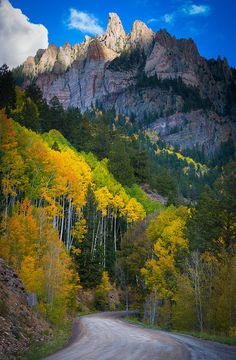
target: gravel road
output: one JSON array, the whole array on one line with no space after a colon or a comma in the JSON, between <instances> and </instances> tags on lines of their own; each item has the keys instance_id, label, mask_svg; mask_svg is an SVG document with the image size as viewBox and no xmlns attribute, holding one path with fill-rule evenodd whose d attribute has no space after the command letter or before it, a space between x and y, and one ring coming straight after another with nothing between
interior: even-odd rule
<instances>
[{"instance_id":1,"label":"gravel road","mask_svg":"<svg viewBox=\"0 0 236 360\"><path fill-rule=\"evenodd\" d=\"M77 320L75 324L72 338L70 342L65 348L45 359L50 360L155 360L218 360L236 360L236 347L224 345L213 342L203 340L199 340L193 337L173 334L162 331L142 328L138 326L129 324L120 319L117 314L108 313L84 316Z\"/></svg>"}]
</instances>

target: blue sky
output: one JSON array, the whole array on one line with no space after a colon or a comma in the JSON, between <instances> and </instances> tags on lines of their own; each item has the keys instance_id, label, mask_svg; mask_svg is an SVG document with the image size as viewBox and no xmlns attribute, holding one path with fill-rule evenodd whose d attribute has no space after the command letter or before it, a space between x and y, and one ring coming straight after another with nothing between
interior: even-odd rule
<instances>
[{"instance_id":1,"label":"blue sky","mask_svg":"<svg viewBox=\"0 0 236 360\"><path fill-rule=\"evenodd\" d=\"M83 41L85 33L90 34L98 32L107 27L108 12L117 12L119 15L126 31L129 32L134 20L139 19L145 22L155 31L161 28L165 28L172 34L178 37L193 38L197 44L199 50L202 55L208 58L214 57L216 58L218 54L225 58L226 56L231 66L236 66L236 0L192 0L118 0L114 1L108 0L71 0L65 1L43 0L9 0L14 8L20 8L24 14L28 17L30 22L36 24L42 24L48 31L48 42L60 45L67 41L72 44Z\"/></svg>"}]
</instances>

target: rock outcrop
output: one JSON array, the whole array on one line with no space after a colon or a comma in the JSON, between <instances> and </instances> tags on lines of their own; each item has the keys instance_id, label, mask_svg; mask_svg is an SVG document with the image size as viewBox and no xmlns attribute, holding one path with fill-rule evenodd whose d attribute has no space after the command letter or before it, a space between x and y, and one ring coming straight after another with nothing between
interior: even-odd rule
<instances>
[{"instance_id":1,"label":"rock outcrop","mask_svg":"<svg viewBox=\"0 0 236 360\"><path fill-rule=\"evenodd\" d=\"M216 127L217 114L227 122L229 127L234 125L236 114L235 94L236 90L236 71L230 67L225 59L207 60L201 57L195 44L192 39L177 39L165 30L161 30L155 34L142 21L135 21L130 34L126 34L118 15L110 12L108 25L105 34L92 38L86 37L83 43L71 46L67 43L63 46L58 48L54 45L50 45L47 50L39 50L34 58L29 57L23 65L23 73L26 85L34 79L48 102L56 95L65 108L71 106L80 108L82 112L97 104L102 104L103 108L108 109L114 108L118 112L128 116L135 115L137 121L155 121L159 118L166 118L177 113L187 113L188 118L193 117L193 122L197 124L193 110L203 110L207 112L206 127L209 122L209 130ZM201 143L201 139L188 142L191 148L197 142ZM218 143L226 139L220 135ZM209 140L214 141L214 135ZM179 133L179 139L183 136ZM178 114L175 119L179 119ZM228 133L233 133L232 129Z\"/></svg>"},{"instance_id":2,"label":"rock outcrop","mask_svg":"<svg viewBox=\"0 0 236 360\"><path fill-rule=\"evenodd\" d=\"M52 331L48 323L43 319L27 305L27 295L22 283L13 269L6 265L5 261L0 258L0 359L4 359L9 360L19 358L22 353L28 348L31 342L40 342L50 338L52 333Z\"/></svg>"},{"instance_id":3,"label":"rock outcrop","mask_svg":"<svg viewBox=\"0 0 236 360\"><path fill-rule=\"evenodd\" d=\"M219 148L221 144L231 139L236 139L236 126L233 126L229 119L227 119L211 111L196 110L189 113L177 113L168 117L164 117L160 118L151 124L150 128L151 132L155 132L161 135L162 138L169 144L178 146L182 149L191 148L197 148L201 150L210 157L214 155L215 149Z\"/></svg>"},{"instance_id":4,"label":"rock outcrop","mask_svg":"<svg viewBox=\"0 0 236 360\"><path fill-rule=\"evenodd\" d=\"M109 13L109 19L107 29L105 34L99 37L99 41L107 47L112 50L118 52L122 51L124 49L127 39L123 26L119 17L116 13Z\"/></svg>"},{"instance_id":5,"label":"rock outcrop","mask_svg":"<svg viewBox=\"0 0 236 360\"><path fill-rule=\"evenodd\" d=\"M156 34L155 43L152 51L146 62L145 69L147 76L151 76L155 75L161 79L176 79L181 78L185 84L192 86L199 86L199 80L196 69L201 60L200 56L194 43L192 40L186 40L182 39L178 40L170 35L164 30L162 30Z\"/></svg>"},{"instance_id":6,"label":"rock outcrop","mask_svg":"<svg viewBox=\"0 0 236 360\"><path fill-rule=\"evenodd\" d=\"M146 26L147 25L142 22L143 21L137 20L133 23L133 25L130 36L129 43L131 48L135 47L139 47L143 48L146 55L149 55L150 51L152 48L154 40L154 32Z\"/></svg>"}]
</instances>

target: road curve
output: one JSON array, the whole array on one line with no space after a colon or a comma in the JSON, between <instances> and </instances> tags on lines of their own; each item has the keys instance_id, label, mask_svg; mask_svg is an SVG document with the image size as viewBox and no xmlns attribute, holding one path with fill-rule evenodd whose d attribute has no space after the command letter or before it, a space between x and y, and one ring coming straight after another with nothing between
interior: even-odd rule
<instances>
[{"instance_id":1,"label":"road curve","mask_svg":"<svg viewBox=\"0 0 236 360\"><path fill-rule=\"evenodd\" d=\"M76 321L71 341L65 348L44 359L51 360L191 360L236 360L236 347L224 345L208 341L200 340L190 336L179 335L167 333L162 331L142 328L138 326L129 324L118 318L116 314L108 313L103 314L89 315L82 317Z\"/></svg>"}]
</instances>

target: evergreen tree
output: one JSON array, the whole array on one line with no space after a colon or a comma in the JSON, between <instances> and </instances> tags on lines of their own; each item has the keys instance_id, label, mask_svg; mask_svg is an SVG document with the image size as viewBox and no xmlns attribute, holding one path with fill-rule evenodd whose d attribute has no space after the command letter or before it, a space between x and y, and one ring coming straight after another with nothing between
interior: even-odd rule
<instances>
[{"instance_id":1,"label":"evergreen tree","mask_svg":"<svg viewBox=\"0 0 236 360\"><path fill-rule=\"evenodd\" d=\"M131 186L134 182L135 184L134 170L131 164L131 163L125 144L118 139L113 142L111 146L111 150L109 154L109 168L112 173L117 180L123 185Z\"/></svg>"},{"instance_id":2,"label":"evergreen tree","mask_svg":"<svg viewBox=\"0 0 236 360\"><path fill-rule=\"evenodd\" d=\"M15 82L13 78L12 72L11 72L6 64L5 64L0 67L0 109L5 107L8 114L10 110L11 109L15 108L16 100L15 86Z\"/></svg>"},{"instance_id":3,"label":"evergreen tree","mask_svg":"<svg viewBox=\"0 0 236 360\"><path fill-rule=\"evenodd\" d=\"M62 132L63 134L65 131L65 117L64 110L61 104L56 96L55 96L50 100L49 107L50 109L49 116L47 119L47 124L45 124L47 127L47 129L56 129Z\"/></svg>"}]
</instances>

